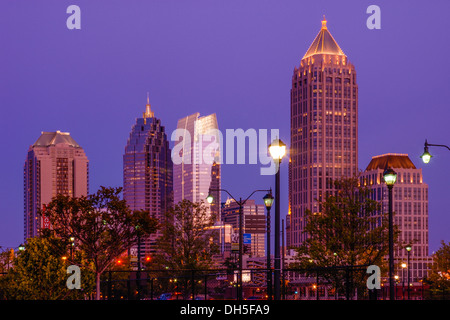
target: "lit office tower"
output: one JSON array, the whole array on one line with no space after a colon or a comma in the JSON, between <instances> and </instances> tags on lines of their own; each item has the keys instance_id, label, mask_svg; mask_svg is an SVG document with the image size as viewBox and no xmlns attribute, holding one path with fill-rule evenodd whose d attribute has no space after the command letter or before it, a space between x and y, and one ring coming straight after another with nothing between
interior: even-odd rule
<instances>
[{"instance_id":1,"label":"lit office tower","mask_svg":"<svg viewBox=\"0 0 450 320\"><path fill-rule=\"evenodd\" d=\"M248 240L249 244L244 246L244 254L247 254L252 257L265 257L266 233L266 223L265 206L261 204L259 205L255 203L255 200L250 199L242 206L243 220L243 234L248 234L250 238ZM222 221L226 224L231 225L233 228L234 234L239 235L239 206L233 199L227 199L222 209Z\"/></svg>"},{"instance_id":2,"label":"lit office tower","mask_svg":"<svg viewBox=\"0 0 450 320\"><path fill-rule=\"evenodd\" d=\"M147 97L146 109L141 118L137 118L129 136L123 157L123 196L131 210L145 210L149 212L151 216L161 220L165 213L173 204L173 166L171 158L171 153L164 126L161 125L160 119L156 118L151 110L151 106ZM142 257L147 254L154 252L155 239L161 234L157 233L142 241L141 250Z\"/></svg>"},{"instance_id":3,"label":"lit office tower","mask_svg":"<svg viewBox=\"0 0 450 320\"><path fill-rule=\"evenodd\" d=\"M40 229L50 227L49 223L45 215L42 216L38 213L58 194L75 197L86 196L89 191L89 163L84 151L76 141L71 137L69 133L57 131L55 132L43 132L36 142L30 146L24 166L24 240L40 235Z\"/></svg>"},{"instance_id":4,"label":"lit office tower","mask_svg":"<svg viewBox=\"0 0 450 320\"><path fill-rule=\"evenodd\" d=\"M293 246L298 246L305 240L307 235L303 233L305 225L305 210L309 208L313 212L321 212L319 202L325 200L326 196L333 193L334 189L333 180L343 177L349 177L355 175L358 171L358 89L355 69L327 29L326 20L323 20L321 29L301 61L299 67L294 69L292 78L291 99L291 143L289 169L289 214L290 221L288 230L290 238L288 242Z\"/></svg>"},{"instance_id":5,"label":"lit office tower","mask_svg":"<svg viewBox=\"0 0 450 320\"><path fill-rule=\"evenodd\" d=\"M209 212L213 214L220 220L220 191L211 191L214 198L213 202L209 204L205 201L210 189L219 189L221 185L220 175L221 151L221 143L216 114L200 117L200 113L196 113L179 120L177 126L177 138L174 149L174 198L175 204L184 199L194 202L203 201L208 208Z\"/></svg>"},{"instance_id":6,"label":"lit office tower","mask_svg":"<svg viewBox=\"0 0 450 320\"><path fill-rule=\"evenodd\" d=\"M410 159L407 154L387 154L373 157L361 177L361 182L372 190L372 199L382 202L381 213L388 213L388 190L383 179L383 173L386 168L392 168L397 174L397 179L393 189L393 210L394 214L393 219L394 224L398 226L400 232L398 242L394 249L394 263L395 269L394 274L399 276L400 284L406 283L408 253L406 249L406 245L411 245L410 258L410 280L417 285L417 281L427 276L427 273L432 260L429 256L428 247L428 185L423 182L422 170L416 168ZM405 265L402 269L403 262Z\"/></svg>"}]
</instances>

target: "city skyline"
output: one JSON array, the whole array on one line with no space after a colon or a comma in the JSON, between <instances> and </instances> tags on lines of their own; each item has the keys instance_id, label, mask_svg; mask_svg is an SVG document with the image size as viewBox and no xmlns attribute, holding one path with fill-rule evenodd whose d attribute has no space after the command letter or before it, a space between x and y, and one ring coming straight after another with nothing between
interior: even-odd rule
<instances>
[{"instance_id":1,"label":"city skyline","mask_svg":"<svg viewBox=\"0 0 450 320\"><path fill-rule=\"evenodd\" d=\"M450 67L442 55L450 46L444 41L438 41L449 23L443 14L450 5L444 2L418 5L380 1L382 24L380 30L370 30L365 26L367 5L352 1L345 9L331 2L299 5L289 1L283 6L251 3L246 4L214 5L203 2L197 6L177 2L176 8L166 4L135 4L125 7L78 2L84 13L81 31L70 31L65 28L65 5L28 4L29 11L16 4L3 5L0 22L3 30L14 30L1 36L7 49L0 54L6 66L1 82L3 90L0 100L3 110L8 110L1 122L2 134L7 137L11 156L2 158L1 210L0 247L17 247L22 239L23 207L23 164L28 146L41 131L69 131L83 147L90 161L90 192L96 191L100 185L122 186L122 151L132 123L148 90L160 118L166 125L167 133L176 129L176 120L194 112L204 114L217 113L222 128L279 128L282 141L289 142L289 80L325 15L336 38L358 70L359 100L359 170L365 168L373 155L389 153L406 153L423 172L424 181L429 185L430 253L438 248L441 240L450 241L447 229L449 219L445 199L450 177L445 165L450 157L449 151L438 148L429 148L434 157L426 167L419 161L425 138L431 143L449 144L445 120L448 116L449 93L445 91ZM236 194L246 196L252 189L273 187L273 178L259 175L259 165L222 165L222 186ZM287 214L287 162L282 164L282 218ZM121 17L118 21L106 21L101 15ZM427 65L426 82L425 75L416 71L423 64ZM430 44L438 45L435 50L428 50ZM101 130L93 131L97 124L102 124ZM20 127L19 133L10 134ZM244 177L246 184L238 181ZM392 81L386 81L386 73Z\"/></svg>"}]
</instances>

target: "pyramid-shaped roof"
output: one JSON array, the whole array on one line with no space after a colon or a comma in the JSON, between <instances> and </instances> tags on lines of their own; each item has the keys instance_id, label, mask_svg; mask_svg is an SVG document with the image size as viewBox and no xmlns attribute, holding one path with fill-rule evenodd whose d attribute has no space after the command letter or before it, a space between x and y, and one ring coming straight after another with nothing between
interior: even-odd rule
<instances>
[{"instance_id":1,"label":"pyramid-shaped roof","mask_svg":"<svg viewBox=\"0 0 450 320\"><path fill-rule=\"evenodd\" d=\"M326 22L325 17L322 21L322 27L320 31L316 37L306 53L303 58L304 59L313 55L318 54L323 54L340 55L345 56L344 52L341 49L328 30L326 24L327 20Z\"/></svg>"},{"instance_id":2,"label":"pyramid-shaped roof","mask_svg":"<svg viewBox=\"0 0 450 320\"><path fill-rule=\"evenodd\" d=\"M386 154L378 156L372 157L372 159L367 167L365 171L369 171L379 169L383 170L388 168L397 169L416 169L415 165L411 161L407 154Z\"/></svg>"},{"instance_id":3,"label":"pyramid-shaped roof","mask_svg":"<svg viewBox=\"0 0 450 320\"><path fill-rule=\"evenodd\" d=\"M80 145L71 137L69 133L65 132L55 131L57 132L42 132L40 137L38 139L33 145L34 146L49 147L47 146L55 145L61 143L63 143L76 148L80 148Z\"/></svg>"}]
</instances>

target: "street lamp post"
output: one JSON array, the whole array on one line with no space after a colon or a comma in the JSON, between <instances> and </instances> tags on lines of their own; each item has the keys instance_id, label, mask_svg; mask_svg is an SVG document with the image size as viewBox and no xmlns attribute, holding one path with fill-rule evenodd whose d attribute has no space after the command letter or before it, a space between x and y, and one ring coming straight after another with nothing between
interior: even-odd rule
<instances>
[{"instance_id":1,"label":"street lamp post","mask_svg":"<svg viewBox=\"0 0 450 320\"><path fill-rule=\"evenodd\" d=\"M269 146L269 151L274 161L276 166L275 183L275 239L274 243L275 247L274 272L274 299L279 301L281 296L280 277L280 266L281 268L280 259L280 166L282 159L286 153L286 145L279 139L275 139Z\"/></svg>"},{"instance_id":2,"label":"street lamp post","mask_svg":"<svg viewBox=\"0 0 450 320\"><path fill-rule=\"evenodd\" d=\"M426 141L428 140L425 140L424 148L424 152L421 156L422 159L425 164L428 164L431 159L432 155L429 153L428 148L430 146L434 146L447 148L450 152L450 147L445 145L435 144L431 144Z\"/></svg>"},{"instance_id":3,"label":"street lamp post","mask_svg":"<svg viewBox=\"0 0 450 320\"><path fill-rule=\"evenodd\" d=\"M267 281L266 279L267 286L267 290L268 300L272 300L272 283L271 260L271 250L270 246L271 230L270 232L271 225L270 210L274 199L271 191L263 197L264 201L267 211L266 227L267 229L266 234L267 240L266 238L267 253L266 251L267 259Z\"/></svg>"},{"instance_id":4,"label":"street lamp post","mask_svg":"<svg viewBox=\"0 0 450 320\"><path fill-rule=\"evenodd\" d=\"M393 245L393 214L392 205L393 201L392 198L392 190L396 181L397 174L393 169L387 168L383 174L384 180L388 188L389 196L389 201L388 199L389 205L389 281L390 299L395 301L394 284L394 280L393 276L394 268Z\"/></svg>"},{"instance_id":5,"label":"street lamp post","mask_svg":"<svg viewBox=\"0 0 450 320\"><path fill-rule=\"evenodd\" d=\"M405 280L404 269L408 266L404 263L401 264L402 270L402 283L403 281L402 286L402 298L403 300L405 299L404 295L405 297L404 290L405 284Z\"/></svg>"},{"instance_id":6,"label":"street lamp post","mask_svg":"<svg viewBox=\"0 0 450 320\"><path fill-rule=\"evenodd\" d=\"M256 190L251 193L245 200L239 199L239 201L234 198L230 192L225 189L213 189L211 188L208 195L206 199L209 204L213 203L214 198L210 191L224 191L238 204L239 208L239 265L238 288L238 299L241 300L243 299L242 275L243 265L243 211L242 209L246 202L254 193L262 191L263 192L272 192L269 190Z\"/></svg>"},{"instance_id":7,"label":"street lamp post","mask_svg":"<svg viewBox=\"0 0 450 320\"><path fill-rule=\"evenodd\" d=\"M410 300L410 253L412 248L411 245L407 245L409 246L406 246L407 254L407 292L408 300Z\"/></svg>"}]
</instances>

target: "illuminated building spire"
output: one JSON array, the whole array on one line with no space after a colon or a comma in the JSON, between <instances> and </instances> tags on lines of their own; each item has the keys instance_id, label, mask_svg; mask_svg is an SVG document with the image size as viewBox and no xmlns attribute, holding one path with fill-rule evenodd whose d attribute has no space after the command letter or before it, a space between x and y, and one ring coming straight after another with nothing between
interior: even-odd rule
<instances>
[{"instance_id":1,"label":"illuminated building spire","mask_svg":"<svg viewBox=\"0 0 450 320\"><path fill-rule=\"evenodd\" d=\"M326 25L327 21L325 17L325 15L323 15L322 25L322 29L320 30L327 30L327 26Z\"/></svg>"},{"instance_id":2,"label":"illuminated building spire","mask_svg":"<svg viewBox=\"0 0 450 320\"><path fill-rule=\"evenodd\" d=\"M154 117L154 112L151 111L151 106L149 102L149 94L147 91L147 99L146 110L143 114L143 118L146 119L146 118L150 118Z\"/></svg>"},{"instance_id":3,"label":"illuminated building spire","mask_svg":"<svg viewBox=\"0 0 450 320\"><path fill-rule=\"evenodd\" d=\"M317 54L324 54L341 56L345 56L344 52L341 49L331 34L328 30L327 25L327 21L324 16L322 21L322 25L321 29L314 40L306 53L302 58L304 59Z\"/></svg>"}]
</instances>

